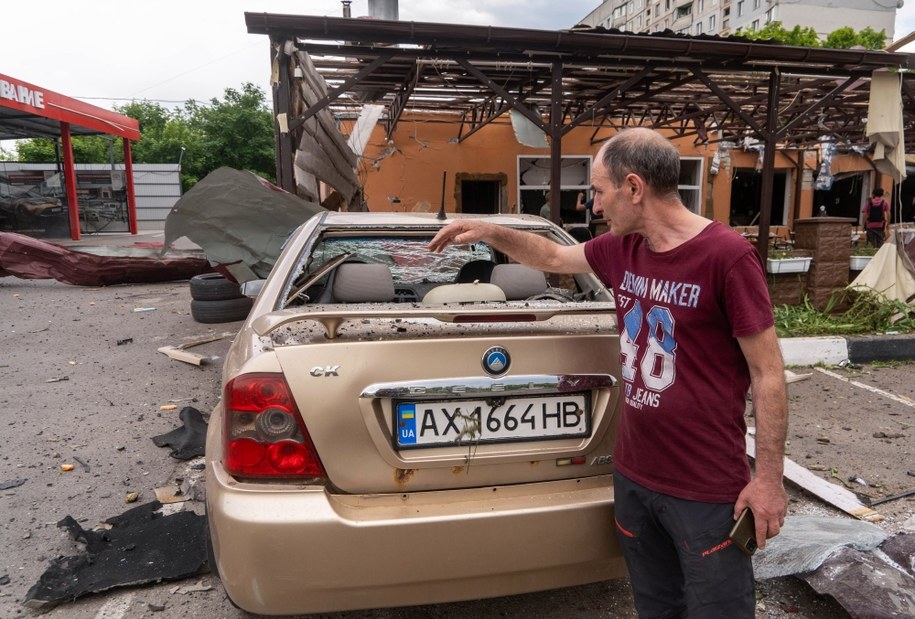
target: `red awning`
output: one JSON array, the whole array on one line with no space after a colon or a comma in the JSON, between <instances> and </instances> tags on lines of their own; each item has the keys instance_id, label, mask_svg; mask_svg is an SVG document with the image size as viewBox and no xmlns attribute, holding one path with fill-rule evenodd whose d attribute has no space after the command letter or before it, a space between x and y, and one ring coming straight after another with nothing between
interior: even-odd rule
<instances>
[{"instance_id":1,"label":"red awning","mask_svg":"<svg viewBox=\"0 0 915 619\"><path fill-rule=\"evenodd\" d=\"M140 139L139 124L137 120L60 94L55 92L0 73L0 139L21 139L37 137L60 137L60 122L69 124L73 135L109 134L136 141Z\"/></svg>"}]
</instances>

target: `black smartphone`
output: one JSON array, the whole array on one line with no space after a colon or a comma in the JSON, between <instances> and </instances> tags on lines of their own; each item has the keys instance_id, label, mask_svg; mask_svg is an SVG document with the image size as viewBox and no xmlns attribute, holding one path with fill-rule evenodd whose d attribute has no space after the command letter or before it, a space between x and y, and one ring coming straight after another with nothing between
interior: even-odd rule
<instances>
[{"instance_id":1,"label":"black smartphone","mask_svg":"<svg viewBox=\"0 0 915 619\"><path fill-rule=\"evenodd\" d=\"M755 520L752 512L749 508L745 508L729 533L729 537L740 550L749 556L753 555L757 549L755 526Z\"/></svg>"}]
</instances>

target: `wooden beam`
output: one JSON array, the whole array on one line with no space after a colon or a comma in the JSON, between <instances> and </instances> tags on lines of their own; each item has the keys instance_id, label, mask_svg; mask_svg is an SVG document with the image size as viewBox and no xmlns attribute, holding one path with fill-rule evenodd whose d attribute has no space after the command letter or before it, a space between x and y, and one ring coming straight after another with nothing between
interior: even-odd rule
<instances>
[{"instance_id":1,"label":"wooden beam","mask_svg":"<svg viewBox=\"0 0 915 619\"><path fill-rule=\"evenodd\" d=\"M878 522L884 520L883 516L860 502L855 494L844 488L823 479L785 456L784 461L784 477L812 494L854 517L870 522ZM748 456L755 459L756 446L754 438L749 431L746 436L746 452Z\"/></svg>"}]
</instances>

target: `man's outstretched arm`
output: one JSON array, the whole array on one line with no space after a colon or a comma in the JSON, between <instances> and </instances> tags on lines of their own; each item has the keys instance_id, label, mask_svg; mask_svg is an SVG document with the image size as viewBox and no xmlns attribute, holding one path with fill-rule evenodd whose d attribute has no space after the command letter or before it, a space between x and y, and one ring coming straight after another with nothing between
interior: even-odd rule
<instances>
[{"instance_id":1,"label":"man's outstretched arm","mask_svg":"<svg viewBox=\"0 0 915 619\"><path fill-rule=\"evenodd\" d=\"M521 264L550 273L583 273L591 271L582 244L561 245L536 234L525 232L483 221L467 219L458 219L444 227L439 231L429 244L430 251L441 252L447 245L466 244L483 241Z\"/></svg>"}]
</instances>

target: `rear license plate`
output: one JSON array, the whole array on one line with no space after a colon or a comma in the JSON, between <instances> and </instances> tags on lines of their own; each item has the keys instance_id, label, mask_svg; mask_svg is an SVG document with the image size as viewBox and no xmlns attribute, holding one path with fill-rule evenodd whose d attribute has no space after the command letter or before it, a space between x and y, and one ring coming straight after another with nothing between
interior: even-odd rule
<instances>
[{"instance_id":1,"label":"rear license plate","mask_svg":"<svg viewBox=\"0 0 915 619\"><path fill-rule=\"evenodd\" d=\"M394 416L394 432L396 448L426 447L476 443L542 440L590 436L590 413L588 395L580 393L538 397L516 398L507 397L466 400L416 401L395 401Z\"/></svg>"}]
</instances>

